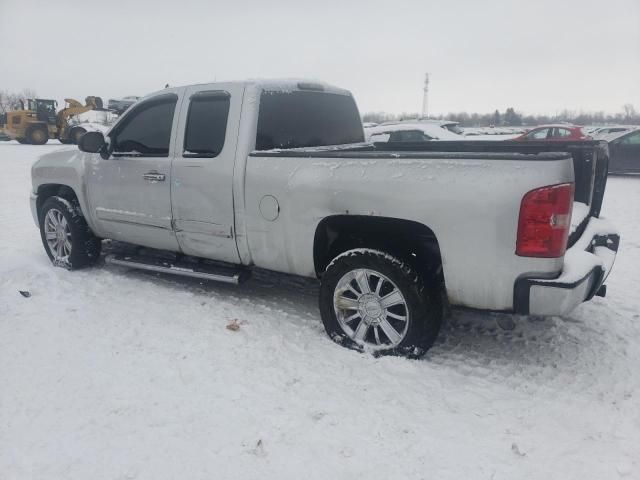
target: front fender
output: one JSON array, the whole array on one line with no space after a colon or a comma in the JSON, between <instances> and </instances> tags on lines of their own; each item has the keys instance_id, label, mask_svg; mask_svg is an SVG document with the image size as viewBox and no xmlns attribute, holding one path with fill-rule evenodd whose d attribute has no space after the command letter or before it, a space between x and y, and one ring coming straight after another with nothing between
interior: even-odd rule
<instances>
[{"instance_id":1,"label":"front fender","mask_svg":"<svg viewBox=\"0 0 640 480\"><path fill-rule=\"evenodd\" d=\"M43 155L33 164L31 172L32 182L32 209L36 210L34 214L37 223L37 205L43 200L38 198L43 192L50 192L58 187L67 187L74 191L77 198L82 212L90 228L95 232L95 223L90 215L91 211L89 207L84 179L85 173L85 162L90 154L79 151L74 145Z\"/></svg>"}]
</instances>

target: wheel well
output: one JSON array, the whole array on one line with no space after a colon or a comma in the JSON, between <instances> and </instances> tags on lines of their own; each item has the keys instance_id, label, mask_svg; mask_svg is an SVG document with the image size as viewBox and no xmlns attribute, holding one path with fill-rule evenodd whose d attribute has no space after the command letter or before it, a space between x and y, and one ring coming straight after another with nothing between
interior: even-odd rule
<instances>
[{"instance_id":1,"label":"wheel well","mask_svg":"<svg viewBox=\"0 0 640 480\"><path fill-rule=\"evenodd\" d=\"M61 197L73 203L79 202L77 196L72 188L66 185L56 184L46 184L38 186L37 195L37 203L36 203L38 215L42 206L46 199L55 196Z\"/></svg>"},{"instance_id":2,"label":"wheel well","mask_svg":"<svg viewBox=\"0 0 640 480\"><path fill-rule=\"evenodd\" d=\"M316 272L318 276L322 274L331 260L341 253L356 248L375 248L397 256L411 263L427 279L442 279L442 263L439 245L435 234L429 227L417 222L393 218L350 215L338 215L325 218L317 226L314 239L314 263Z\"/></svg>"}]
</instances>

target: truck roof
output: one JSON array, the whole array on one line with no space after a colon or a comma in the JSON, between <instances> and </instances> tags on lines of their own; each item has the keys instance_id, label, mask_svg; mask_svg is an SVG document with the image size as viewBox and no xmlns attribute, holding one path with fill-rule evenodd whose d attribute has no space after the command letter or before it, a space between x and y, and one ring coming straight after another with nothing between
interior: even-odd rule
<instances>
[{"instance_id":1,"label":"truck roof","mask_svg":"<svg viewBox=\"0 0 640 480\"><path fill-rule=\"evenodd\" d=\"M227 85L232 84L255 87L262 90L273 91L323 91L327 93L346 95L352 95L350 91L334 86L322 81L313 79L289 78L282 78L280 79L254 79L222 81L207 82L183 85L174 87L168 87L151 93L143 97L142 99L160 94L176 92L188 87L197 86L210 86L214 89L216 85Z\"/></svg>"}]
</instances>

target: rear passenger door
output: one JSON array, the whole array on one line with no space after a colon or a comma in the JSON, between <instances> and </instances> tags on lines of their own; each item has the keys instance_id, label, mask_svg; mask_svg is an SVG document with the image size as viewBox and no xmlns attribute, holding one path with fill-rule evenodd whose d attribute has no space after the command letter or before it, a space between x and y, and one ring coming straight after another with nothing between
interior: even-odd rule
<instances>
[{"instance_id":1,"label":"rear passenger door","mask_svg":"<svg viewBox=\"0 0 640 480\"><path fill-rule=\"evenodd\" d=\"M233 193L233 175L244 86L236 84L214 84L189 87L186 91L180 115L176 152L173 162L171 192L174 229L182 251L187 254L233 263L240 263L235 236Z\"/></svg>"}]
</instances>

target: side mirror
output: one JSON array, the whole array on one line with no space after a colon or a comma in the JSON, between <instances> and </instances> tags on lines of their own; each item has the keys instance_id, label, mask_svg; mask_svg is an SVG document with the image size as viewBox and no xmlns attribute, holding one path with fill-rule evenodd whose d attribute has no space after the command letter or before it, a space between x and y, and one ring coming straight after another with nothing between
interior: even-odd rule
<instances>
[{"instance_id":1,"label":"side mirror","mask_svg":"<svg viewBox=\"0 0 640 480\"><path fill-rule=\"evenodd\" d=\"M89 153L100 153L106 145L105 138L101 132L86 132L80 139L78 143L78 147L81 151Z\"/></svg>"}]
</instances>

